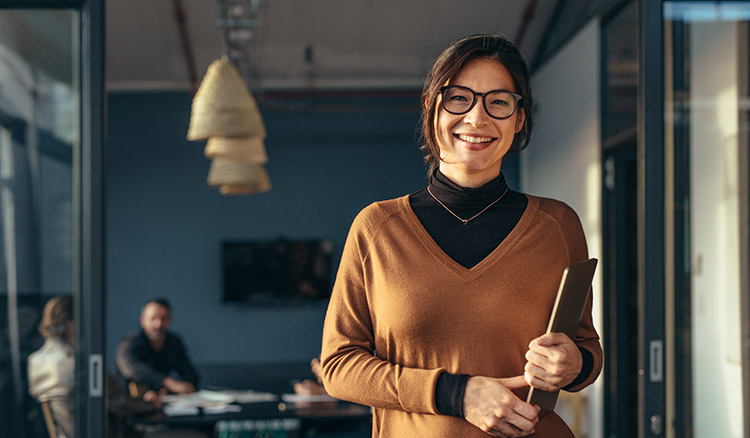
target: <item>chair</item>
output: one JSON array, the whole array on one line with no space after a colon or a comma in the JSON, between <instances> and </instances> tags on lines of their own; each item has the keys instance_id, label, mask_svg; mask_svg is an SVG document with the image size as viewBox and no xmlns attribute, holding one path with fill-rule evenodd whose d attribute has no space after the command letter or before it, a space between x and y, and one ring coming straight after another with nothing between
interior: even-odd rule
<instances>
[{"instance_id":1,"label":"chair","mask_svg":"<svg viewBox=\"0 0 750 438\"><path fill-rule=\"evenodd\" d=\"M52 413L50 406L49 401L41 402L41 406L45 422L50 438L58 438L57 430L57 426Z\"/></svg>"},{"instance_id":2,"label":"chair","mask_svg":"<svg viewBox=\"0 0 750 438\"><path fill-rule=\"evenodd\" d=\"M140 384L133 381L128 381L128 391L131 398L138 399L142 399L143 395L148 391L149 387L144 384Z\"/></svg>"}]
</instances>

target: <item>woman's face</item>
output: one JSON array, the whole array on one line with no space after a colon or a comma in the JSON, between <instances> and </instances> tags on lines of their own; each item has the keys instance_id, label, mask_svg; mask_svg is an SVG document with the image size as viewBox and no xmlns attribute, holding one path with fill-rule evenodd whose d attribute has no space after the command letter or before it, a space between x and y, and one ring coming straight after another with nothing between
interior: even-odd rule
<instances>
[{"instance_id":1,"label":"woman's face","mask_svg":"<svg viewBox=\"0 0 750 438\"><path fill-rule=\"evenodd\" d=\"M506 119L496 119L489 116L485 110L479 95L474 105L466 114L457 115L447 112L441 105L442 96L438 96L435 123L435 132L441 155L439 166L440 171L457 184L468 187L478 187L493 179L499 175L502 159L509 149L516 133L523 129L524 111L518 107L512 116ZM480 93L503 89L516 92L511 75L503 65L495 60L487 58L475 58L467 63L448 85L459 85Z\"/></svg>"}]
</instances>

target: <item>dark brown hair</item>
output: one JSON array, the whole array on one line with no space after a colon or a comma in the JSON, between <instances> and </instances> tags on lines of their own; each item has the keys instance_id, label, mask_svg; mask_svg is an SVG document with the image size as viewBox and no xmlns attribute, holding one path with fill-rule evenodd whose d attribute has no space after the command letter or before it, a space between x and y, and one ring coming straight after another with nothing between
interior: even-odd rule
<instances>
[{"instance_id":1,"label":"dark brown hair","mask_svg":"<svg viewBox=\"0 0 750 438\"><path fill-rule=\"evenodd\" d=\"M67 323L73 320L73 301L71 296L67 295L62 295L51 298L44 307L42 319L38 327L41 334L46 338L65 338L67 327Z\"/></svg>"},{"instance_id":2,"label":"dark brown hair","mask_svg":"<svg viewBox=\"0 0 750 438\"><path fill-rule=\"evenodd\" d=\"M502 35L490 34L481 34L466 37L451 43L437 58L426 78L421 97L422 105L421 134L423 142L421 148L425 154L425 159L430 165L431 173L440 163L440 153L434 129L434 124L437 111L436 103L441 87L453 79L470 60L478 58L489 58L497 61L507 69L513 81L516 93L522 96L518 106L524 110L524 126L515 136L509 152L517 152L523 150L528 144L533 129L533 99L527 67L518 49Z\"/></svg>"},{"instance_id":3,"label":"dark brown hair","mask_svg":"<svg viewBox=\"0 0 750 438\"><path fill-rule=\"evenodd\" d=\"M170 314L171 314L171 305L169 301L165 298L163 297L152 297L145 302L142 308L142 311L145 310L146 306L151 303L154 303L159 305L167 309Z\"/></svg>"}]
</instances>

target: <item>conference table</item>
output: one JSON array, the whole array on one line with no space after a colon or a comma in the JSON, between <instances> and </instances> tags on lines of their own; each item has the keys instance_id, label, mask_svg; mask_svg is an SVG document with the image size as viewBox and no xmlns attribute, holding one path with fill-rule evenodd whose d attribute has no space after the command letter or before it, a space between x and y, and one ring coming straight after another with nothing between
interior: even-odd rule
<instances>
[{"instance_id":1,"label":"conference table","mask_svg":"<svg viewBox=\"0 0 750 438\"><path fill-rule=\"evenodd\" d=\"M311 437L322 438L328 436L362 438L371 437L371 411L369 407L337 400L325 401L284 401L279 394L277 401L235 402L231 404L231 411L214 412L209 409L198 409L197 413L177 415L167 415L163 412L132 419L131 426L138 431L147 431L154 428L189 429L202 431L215 438L236 438L255 437L278 438L304 438Z\"/></svg>"}]
</instances>

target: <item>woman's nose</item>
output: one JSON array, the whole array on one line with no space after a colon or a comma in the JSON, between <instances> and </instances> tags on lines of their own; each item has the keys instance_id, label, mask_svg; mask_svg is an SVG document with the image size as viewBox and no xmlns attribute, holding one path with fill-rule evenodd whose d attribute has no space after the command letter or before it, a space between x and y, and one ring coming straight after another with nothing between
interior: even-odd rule
<instances>
[{"instance_id":1,"label":"woman's nose","mask_svg":"<svg viewBox=\"0 0 750 438\"><path fill-rule=\"evenodd\" d=\"M474 104L472 108L464 115L464 121L469 124L473 126L478 126L487 122L489 116L486 112L482 101L480 97L478 97Z\"/></svg>"}]
</instances>

